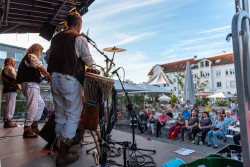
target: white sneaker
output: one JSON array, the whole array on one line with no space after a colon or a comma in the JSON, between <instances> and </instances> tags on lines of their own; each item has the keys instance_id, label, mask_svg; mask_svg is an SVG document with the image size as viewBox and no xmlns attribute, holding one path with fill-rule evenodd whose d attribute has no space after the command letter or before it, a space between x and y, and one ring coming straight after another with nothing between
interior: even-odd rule
<instances>
[{"instance_id":1,"label":"white sneaker","mask_svg":"<svg viewBox=\"0 0 250 167\"><path fill-rule=\"evenodd\" d=\"M196 143L195 142L194 139L191 143L192 144Z\"/></svg>"},{"instance_id":2,"label":"white sneaker","mask_svg":"<svg viewBox=\"0 0 250 167\"><path fill-rule=\"evenodd\" d=\"M203 145L203 142L201 141L200 140L199 145Z\"/></svg>"}]
</instances>

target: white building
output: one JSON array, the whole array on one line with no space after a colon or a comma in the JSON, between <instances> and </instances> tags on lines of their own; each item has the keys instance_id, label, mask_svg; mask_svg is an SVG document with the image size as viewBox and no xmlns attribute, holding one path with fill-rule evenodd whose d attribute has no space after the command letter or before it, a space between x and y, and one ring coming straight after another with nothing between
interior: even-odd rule
<instances>
[{"instance_id":1,"label":"white building","mask_svg":"<svg viewBox=\"0 0 250 167\"><path fill-rule=\"evenodd\" d=\"M190 61L194 82L196 82L198 77L200 78L200 82L208 82L204 92L195 92L198 94L203 95L211 94L219 92L225 92L231 94L236 94L236 82L235 77L234 58L233 53L226 53L219 55L201 59L189 59L158 65L158 64L153 67L148 74L148 78L149 82L162 70L172 83L173 84L160 84L160 86L168 90L173 92L178 95L180 88L178 82L177 77L180 73L185 74L186 64L187 61Z\"/></svg>"}]
</instances>

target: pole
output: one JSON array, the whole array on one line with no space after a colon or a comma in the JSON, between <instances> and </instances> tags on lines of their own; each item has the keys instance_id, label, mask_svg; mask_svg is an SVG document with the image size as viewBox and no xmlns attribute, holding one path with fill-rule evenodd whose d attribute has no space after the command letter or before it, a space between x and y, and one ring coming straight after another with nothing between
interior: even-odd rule
<instances>
[{"instance_id":1,"label":"pole","mask_svg":"<svg viewBox=\"0 0 250 167\"><path fill-rule=\"evenodd\" d=\"M232 33L233 45L235 64L236 79L237 89L237 97L240 115L240 125L241 133L240 131L241 139L242 150L243 158L243 163L244 167L248 167L250 163L250 129L249 125L250 119L250 81L250 66L249 68L250 60L250 41L249 22L250 16L248 12L248 4L247 0L242 0L243 7L243 11L236 13L233 18L232 23Z\"/></svg>"}]
</instances>

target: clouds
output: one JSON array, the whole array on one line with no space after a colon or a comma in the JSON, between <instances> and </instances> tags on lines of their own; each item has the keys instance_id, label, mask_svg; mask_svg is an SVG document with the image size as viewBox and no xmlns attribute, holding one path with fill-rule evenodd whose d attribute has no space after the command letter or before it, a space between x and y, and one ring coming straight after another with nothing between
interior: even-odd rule
<instances>
[{"instance_id":1,"label":"clouds","mask_svg":"<svg viewBox=\"0 0 250 167\"><path fill-rule=\"evenodd\" d=\"M83 16L83 27L82 31L86 32L89 27L89 37L95 41L99 50L103 51L103 48L116 46L127 50L126 52L116 53L114 59L116 66L113 68L123 67L126 71L126 78L138 83L147 81L147 75L151 68L156 64L162 64L174 61L190 58L196 55L200 58L207 57L219 54L223 51L232 51L232 44L225 41L227 34L231 32L231 23L234 12L234 2L226 0L211 0L207 1L195 0L190 0L186 1L180 0L137 0L135 1L131 0L127 1L121 0L101 0L93 2L89 9L88 13ZM13 34L10 38L0 35L0 42L12 44L24 47L28 47L35 42L41 43L47 49L50 43L45 40L41 40L38 35L34 36L30 35L29 40L27 40L27 35L17 40ZM90 50L97 64L106 67L105 58L96 49L89 45ZM113 53L104 52L108 57L112 58Z\"/></svg>"}]
</instances>

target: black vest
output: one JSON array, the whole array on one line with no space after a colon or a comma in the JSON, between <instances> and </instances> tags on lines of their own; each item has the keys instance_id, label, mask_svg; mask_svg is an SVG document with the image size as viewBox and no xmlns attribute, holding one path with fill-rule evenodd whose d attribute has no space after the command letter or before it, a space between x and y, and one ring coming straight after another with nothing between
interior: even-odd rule
<instances>
[{"instance_id":1,"label":"black vest","mask_svg":"<svg viewBox=\"0 0 250 167\"><path fill-rule=\"evenodd\" d=\"M15 79L10 77L11 76L6 75L5 71L4 73L4 68L2 71L2 79L4 87L3 89L3 93L16 92L16 81Z\"/></svg>"},{"instance_id":2,"label":"black vest","mask_svg":"<svg viewBox=\"0 0 250 167\"><path fill-rule=\"evenodd\" d=\"M40 83L42 80L41 74L39 70L40 69L33 68L35 67L30 67L25 64L25 62L29 64L31 63L28 57L28 54L26 54L24 58L22 60L19 66L17 74L16 81L18 83L29 82L33 82Z\"/></svg>"},{"instance_id":3,"label":"black vest","mask_svg":"<svg viewBox=\"0 0 250 167\"><path fill-rule=\"evenodd\" d=\"M59 33L54 36L51 42L50 51L50 53L48 65L48 72L53 73L53 72L57 72L59 73L73 76L78 79L80 83L83 83L84 68L84 64L81 58L77 58L75 51L75 40L80 34L72 30L66 30Z\"/></svg>"}]
</instances>

